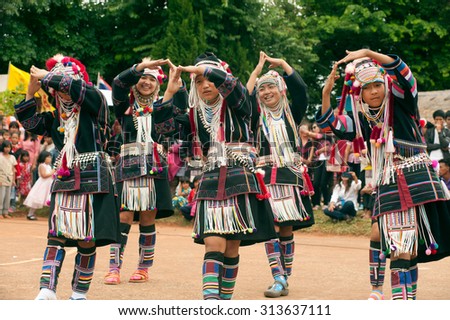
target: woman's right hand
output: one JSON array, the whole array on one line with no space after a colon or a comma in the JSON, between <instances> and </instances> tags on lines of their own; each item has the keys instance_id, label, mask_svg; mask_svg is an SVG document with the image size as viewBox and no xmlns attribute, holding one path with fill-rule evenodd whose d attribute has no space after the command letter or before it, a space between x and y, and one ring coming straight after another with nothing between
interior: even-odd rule
<instances>
[{"instance_id":1,"label":"woman's right hand","mask_svg":"<svg viewBox=\"0 0 450 320\"><path fill-rule=\"evenodd\" d=\"M324 86L322 91L324 95L325 94L331 94L331 92L334 86L336 80L340 78L339 74L337 73L338 63L334 63L334 64L330 73L327 78Z\"/></svg>"}]
</instances>

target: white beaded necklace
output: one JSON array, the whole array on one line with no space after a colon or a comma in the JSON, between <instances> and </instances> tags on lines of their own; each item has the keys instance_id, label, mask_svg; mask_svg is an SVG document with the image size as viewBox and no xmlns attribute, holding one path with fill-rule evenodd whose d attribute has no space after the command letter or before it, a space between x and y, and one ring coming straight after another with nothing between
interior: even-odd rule
<instances>
[{"instance_id":1,"label":"white beaded necklace","mask_svg":"<svg viewBox=\"0 0 450 320\"><path fill-rule=\"evenodd\" d=\"M80 107L75 103L71 100L65 100L57 94L56 97L57 103L59 107L60 123L59 131L64 134L64 146L61 151L61 155L66 155L67 164L68 168L72 168L72 164L75 157L77 153L75 142L79 124L79 115Z\"/></svg>"},{"instance_id":2,"label":"white beaded necklace","mask_svg":"<svg viewBox=\"0 0 450 320\"><path fill-rule=\"evenodd\" d=\"M262 109L262 128L265 136L270 145L271 152L270 153L273 162L278 167L292 166L295 160L294 153L286 128L285 119L286 115L284 111L289 108L285 97L281 97L281 98L277 105L273 108L268 108L267 106L260 102Z\"/></svg>"}]
</instances>

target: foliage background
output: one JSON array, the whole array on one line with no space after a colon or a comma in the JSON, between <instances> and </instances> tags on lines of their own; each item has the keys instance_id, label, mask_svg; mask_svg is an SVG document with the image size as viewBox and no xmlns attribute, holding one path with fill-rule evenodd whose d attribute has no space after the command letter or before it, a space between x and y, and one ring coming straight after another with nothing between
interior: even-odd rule
<instances>
[{"instance_id":1,"label":"foliage background","mask_svg":"<svg viewBox=\"0 0 450 320\"><path fill-rule=\"evenodd\" d=\"M257 62L260 50L264 50L271 56L284 58L299 71L309 87L310 101L309 118L320 103L321 87L333 61L343 58L346 49L353 50L366 47L386 53L398 53L411 67L417 78L420 91L442 90L449 88L450 72L450 44L449 40L450 2L438 0L365 0L361 1L321 0L196 0L135 0L131 1L115 0L98 1L66 0L7 0L0 3L0 73L6 74L9 62L27 72L32 64L43 67L47 58L59 52L76 57L86 65L93 83L99 71L109 84L118 73L147 56L155 58L168 57L176 64L184 65L191 64L197 55L206 50L213 51L223 60L228 62L234 74L245 82Z\"/></svg>"}]
</instances>

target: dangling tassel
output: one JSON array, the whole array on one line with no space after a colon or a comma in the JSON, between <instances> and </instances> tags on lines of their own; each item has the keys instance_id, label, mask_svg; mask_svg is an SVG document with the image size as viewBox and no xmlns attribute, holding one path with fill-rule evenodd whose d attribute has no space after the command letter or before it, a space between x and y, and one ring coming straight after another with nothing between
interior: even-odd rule
<instances>
[{"instance_id":1,"label":"dangling tassel","mask_svg":"<svg viewBox=\"0 0 450 320\"><path fill-rule=\"evenodd\" d=\"M154 160L157 166L156 169L158 174L163 172L163 169L160 158L158 151L158 145L155 141L153 144L153 154Z\"/></svg>"},{"instance_id":2,"label":"dangling tassel","mask_svg":"<svg viewBox=\"0 0 450 320\"><path fill-rule=\"evenodd\" d=\"M70 172L67 165L67 161L66 154L64 154L62 158L62 162L61 166L57 171L57 176L60 180L62 177L66 177L70 176Z\"/></svg>"},{"instance_id":3,"label":"dangling tassel","mask_svg":"<svg viewBox=\"0 0 450 320\"><path fill-rule=\"evenodd\" d=\"M256 195L257 199L262 200L270 198L270 194L268 191L266 186L264 182L264 178L265 172L261 169L259 169L255 171L255 176L259 184L261 191L261 193Z\"/></svg>"},{"instance_id":4,"label":"dangling tassel","mask_svg":"<svg viewBox=\"0 0 450 320\"><path fill-rule=\"evenodd\" d=\"M394 153L395 151L395 149L393 141L393 135L392 130L389 130L388 137L385 149L386 154L387 153Z\"/></svg>"},{"instance_id":5,"label":"dangling tassel","mask_svg":"<svg viewBox=\"0 0 450 320\"><path fill-rule=\"evenodd\" d=\"M367 154L367 150L364 139L363 137L358 137L360 138L357 138L358 143L360 151L360 152L362 155L366 155Z\"/></svg>"},{"instance_id":6,"label":"dangling tassel","mask_svg":"<svg viewBox=\"0 0 450 320\"><path fill-rule=\"evenodd\" d=\"M227 164L227 160L225 146L225 113L227 108L226 107L226 100L223 100L223 102L221 106L220 115L220 123L217 134L217 141L219 142L218 149L218 156L219 166L226 166Z\"/></svg>"},{"instance_id":7,"label":"dangling tassel","mask_svg":"<svg viewBox=\"0 0 450 320\"><path fill-rule=\"evenodd\" d=\"M304 188L305 189L301 191L301 195L307 196L307 195L311 196L315 193L313 185L309 175L307 171L307 169L305 169L303 173Z\"/></svg>"},{"instance_id":8,"label":"dangling tassel","mask_svg":"<svg viewBox=\"0 0 450 320\"><path fill-rule=\"evenodd\" d=\"M376 143L379 136L380 130L381 130L378 126L374 126L376 127L373 127L370 137L370 142L374 144Z\"/></svg>"}]
</instances>

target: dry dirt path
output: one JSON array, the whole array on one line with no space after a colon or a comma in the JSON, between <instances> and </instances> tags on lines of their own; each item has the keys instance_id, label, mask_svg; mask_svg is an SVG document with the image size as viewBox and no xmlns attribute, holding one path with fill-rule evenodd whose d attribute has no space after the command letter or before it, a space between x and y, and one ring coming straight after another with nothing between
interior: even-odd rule
<instances>
[{"instance_id":1,"label":"dry dirt path","mask_svg":"<svg viewBox=\"0 0 450 320\"><path fill-rule=\"evenodd\" d=\"M108 267L108 247L99 248L93 282L88 296L89 300L201 300L201 266L205 247L192 243L190 228L158 223L157 228L157 239L155 261L150 273L150 281L143 284L134 284L126 282L137 264L137 253L138 225L133 225L125 255L122 273L122 283L117 286L105 286L102 281ZM364 238L336 236L305 235L298 231L295 236L296 248L293 276L289 279L290 289L289 295L279 299L296 300L366 300L370 289L368 278L368 240ZM47 223L43 217L37 221L29 221L22 217L10 219L0 219L0 300L33 300L38 290L43 251L46 244ZM272 281L266 259L263 244L259 244L241 248L241 261L234 299L239 300L253 300L266 299L262 293ZM425 300L450 300L450 258L439 261L420 265L418 299ZM75 254L75 248L68 248L59 281L58 294L59 299L68 299L71 292L70 285ZM386 287L389 293L389 276L387 276Z\"/></svg>"}]
</instances>

